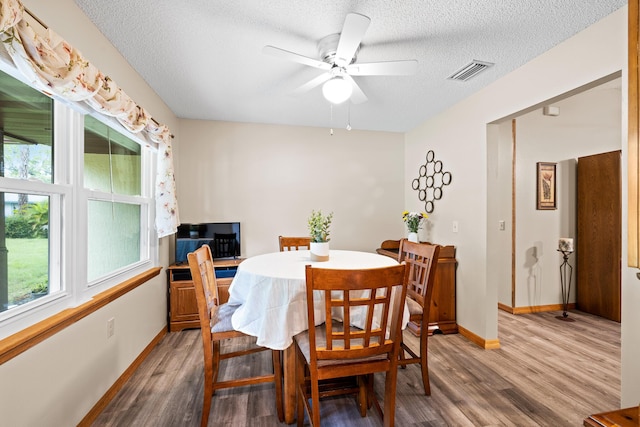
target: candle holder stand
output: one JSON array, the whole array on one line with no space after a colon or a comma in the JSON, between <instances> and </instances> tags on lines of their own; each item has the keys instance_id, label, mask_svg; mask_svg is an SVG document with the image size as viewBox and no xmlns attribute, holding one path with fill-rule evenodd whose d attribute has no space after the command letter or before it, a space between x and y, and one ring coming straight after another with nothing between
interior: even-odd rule
<instances>
[{"instance_id":1,"label":"candle holder stand","mask_svg":"<svg viewBox=\"0 0 640 427\"><path fill-rule=\"evenodd\" d=\"M563 262L560 266L560 271L561 287L563 302L563 311L562 315L555 316L556 318L564 321L572 322L576 320L569 317L568 312L569 298L571 286L572 276L572 272L573 268L568 261L569 255L574 251L566 251L558 249L558 251L562 253L563 258Z\"/></svg>"}]
</instances>

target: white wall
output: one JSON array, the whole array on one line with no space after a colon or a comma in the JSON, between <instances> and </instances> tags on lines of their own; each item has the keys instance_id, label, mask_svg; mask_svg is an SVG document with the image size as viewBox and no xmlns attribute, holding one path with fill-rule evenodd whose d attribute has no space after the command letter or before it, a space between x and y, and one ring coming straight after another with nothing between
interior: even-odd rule
<instances>
[{"instance_id":1,"label":"white wall","mask_svg":"<svg viewBox=\"0 0 640 427\"><path fill-rule=\"evenodd\" d=\"M424 123L406 135L405 169L405 182L411 182L427 150L432 149L452 174L454 180L431 216L431 239L435 242L457 246L457 320L460 325L481 337L489 340L498 338L497 319L497 284L489 272L500 268L500 263L488 255L497 252L487 244L501 241L488 238L488 216L495 213L486 203L489 199L487 183L494 179L489 177L489 156L495 156L497 144L488 145L487 135L499 132L486 125L511 117L553 98L617 72L623 70L623 93L625 93L627 60L627 8L624 7L446 111ZM640 326L640 286L632 269L623 267L622 376L622 405L637 405L640 399L640 342L637 331ZM405 198L409 208L421 208L414 191L405 186ZM626 135L626 105L622 111L623 122L622 135ZM626 181L623 178L625 195L623 225L626 223ZM623 149L623 166L627 162L626 143L620 142ZM459 225L457 234L452 231L452 221L457 221ZM626 225L623 231L623 248L626 255Z\"/></svg>"},{"instance_id":2,"label":"white wall","mask_svg":"<svg viewBox=\"0 0 640 427\"><path fill-rule=\"evenodd\" d=\"M384 239L398 239L403 236L402 212L403 208L403 135L396 133L336 130L332 137L328 129L189 120L181 120L183 146L177 165L178 196L182 222L241 221L242 255L247 256L278 251L278 235L308 236L307 221L312 209L334 213L330 243L332 248L374 251Z\"/></svg>"},{"instance_id":3,"label":"white wall","mask_svg":"<svg viewBox=\"0 0 640 427\"><path fill-rule=\"evenodd\" d=\"M0 424L15 426L49 425L62 426L76 425L105 393L141 352L166 325L166 276L163 272L159 276L52 337L0 366ZM143 106L160 122L167 124L176 136L174 144L178 141L178 120L154 92L128 64L80 11L73 0L24 0L22 4L78 49L103 72L111 77L134 101ZM160 265L168 265L169 237L160 241ZM107 340L106 321L115 317L115 336Z\"/></svg>"}]
</instances>

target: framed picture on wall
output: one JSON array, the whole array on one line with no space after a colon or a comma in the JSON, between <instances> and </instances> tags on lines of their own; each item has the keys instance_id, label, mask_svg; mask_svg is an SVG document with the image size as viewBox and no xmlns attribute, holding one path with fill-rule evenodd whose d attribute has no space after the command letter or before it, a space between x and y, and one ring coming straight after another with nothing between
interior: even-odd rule
<instances>
[{"instance_id":1,"label":"framed picture on wall","mask_svg":"<svg viewBox=\"0 0 640 427\"><path fill-rule=\"evenodd\" d=\"M556 163L540 162L536 163L537 177L536 184L537 182L537 210L553 210L557 209L556 190Z\"/></svg>"}]
</instances>

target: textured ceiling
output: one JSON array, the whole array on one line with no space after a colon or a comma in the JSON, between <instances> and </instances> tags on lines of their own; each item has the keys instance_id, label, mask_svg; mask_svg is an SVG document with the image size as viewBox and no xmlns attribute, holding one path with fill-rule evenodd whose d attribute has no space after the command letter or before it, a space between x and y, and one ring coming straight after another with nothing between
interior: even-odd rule
<instances>
[{"instance_id":1,"label":"textured ceiling","mask_svg":"<svg viewBox=\"0 0 640 427\"><path fill-rule=\"evenodd\" d=\"M342 128L349 122L354 130L407 131L625 5L627 0L456 0L442 1L428 0L377 1L303 0L238 1L220 0L163 1L151 0L75 0L77 4L179 118ZM413 76L372 76L355 78L369 100L359 105L345 104L331 108L322 96L320 86L302 95L292 96L292 90L322 73L317 69L265 55L262 46L271 45L317 59L317 42L327 35L340 32L346 15L352 11L371 17L371 23L364 36L358 56L358 62L418 59L418 72ZM447 80L448 76L474 59L494 63L493 67L465 82Z\"/></svg>"}]
</instances>

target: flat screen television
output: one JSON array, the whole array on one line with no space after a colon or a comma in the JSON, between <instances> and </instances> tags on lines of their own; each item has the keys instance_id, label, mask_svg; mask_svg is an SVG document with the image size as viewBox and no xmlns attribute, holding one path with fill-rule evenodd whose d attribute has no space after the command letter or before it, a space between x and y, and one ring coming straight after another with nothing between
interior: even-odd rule
<instances>
[{"instance_id":1,"label":"flat screen television","mask_svg":"<svg viewBox=\"0 0 640 427\"><path fill-rule=\"evenodd\" d=\"M212 222L210 223L186 223L179 225L176 237L176 242L175 246L176 250L175 259L176 264L187 263L187 254L206 244L210 246L214 259L231 259L240 257L241 253L241 247L240 222Z\"/></svg>"}]
</instances>

